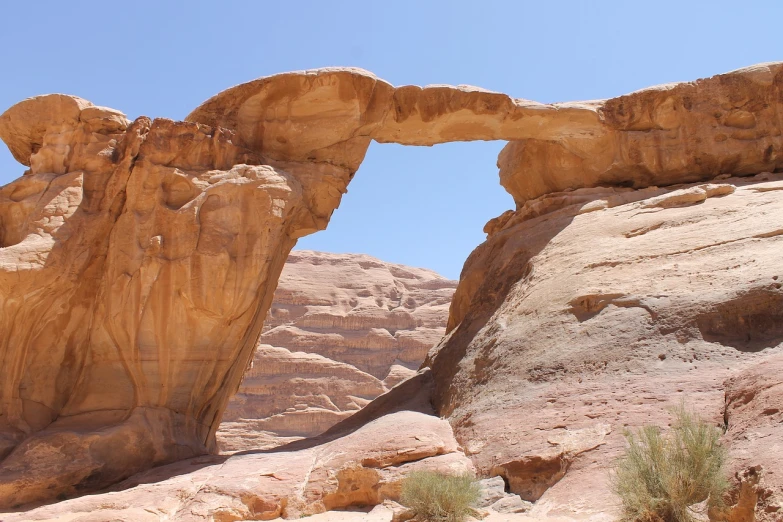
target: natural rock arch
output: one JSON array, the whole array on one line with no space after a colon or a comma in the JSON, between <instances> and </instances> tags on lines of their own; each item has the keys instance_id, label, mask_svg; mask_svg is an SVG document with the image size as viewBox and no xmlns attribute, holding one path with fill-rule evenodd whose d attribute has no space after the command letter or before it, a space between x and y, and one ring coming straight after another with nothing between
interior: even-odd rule
<instances>
[{"instance_id":1,"label":"natural rock arch","mask_svg":"<svg viewBox=\"0 0 783 522\"><path fill-rule=\"evenodd\" d=\"M3 378L0 395L0 508L99 488L154 465L210 451L226 401L235 390L250 359L284 261L298 237L324 229L363 158L370 140L416 145L473 140L510 140L499 156L500 180L522 210L548 192L600 186L644 187L710 179L722 173L744 174L783 169L783 140L780 127L783 65L764 64L704 80L656 87L606 101L544 105L470 87L395 87L360 69L324 69L271 76L231 88L203 103L182 122L142 117L130 123L123 114L71 96L49 95L24 100L0 116L0 134L17 160L31 168L26 175L0 189L0 361ZM449 328L460 324L480 282L465 281L453 302ZM504 228L511 214L490 223L489 234Z\"/></svg>"}]
</instances>

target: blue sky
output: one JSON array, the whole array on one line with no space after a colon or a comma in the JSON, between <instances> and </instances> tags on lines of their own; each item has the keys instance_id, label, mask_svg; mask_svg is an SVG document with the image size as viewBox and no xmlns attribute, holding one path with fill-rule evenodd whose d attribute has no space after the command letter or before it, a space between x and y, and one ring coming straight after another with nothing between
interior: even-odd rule
<instances>
[{"instance_id":1,"label":"blue sky","mask_svg":"<svg viewBox=\"0 0 783 522\"><path fill-rule=\"evenodd\" d=\"M536 2L508 1L346 1L96 2L76 1L4 2L0 10L0 111L29 96L53 92L76 94L97 104L118 108L132 117L144 115L181 119L210 95L238 83L278 72L344 64L366 68L395 85L440 83L469 84L543 102L606 98L655 84L709 76L759 62L783 60L783 42L780 31L783 3L775 1ZM385 260L434 269L456 279L467 256L484 238L483 223L514 205L498 183L496 159L503 142L471 142L419 148L374 143L327 230L301 240L297 248L370 254ZM0 186L21 175L24 168L13 160L5 147L0 147Z\"/></svg>"}]
</instances>

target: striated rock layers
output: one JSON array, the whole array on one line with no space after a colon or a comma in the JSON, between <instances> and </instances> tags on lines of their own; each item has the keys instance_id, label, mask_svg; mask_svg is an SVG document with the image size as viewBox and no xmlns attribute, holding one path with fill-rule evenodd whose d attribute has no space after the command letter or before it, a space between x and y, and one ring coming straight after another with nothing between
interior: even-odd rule
<instances>
[{"instance_id":1,"label":"striated rock layers","mask_svg":"<svg viewBox=\"0 0 783 522\"><path fill-rule=\"evenodd\" d=\"M491 221L486 229L491 237L469 257L451 308L449 334L430 358L438 414L448 417L480 472L504 476L511 490L536 503L537 513L602 517L609 503L604 470L620 446L622 426L664 421L662 406L686 395L707 414L727 424L730 445L743 451L742 464L766 460L769 471L742 469L737 509L762 498L764 516L777 516L781 471L758 448L779 448L775 379L765 361L780 351L781 297L777 262L781 233L779 176L746 177L783 169L783 65L764 64L689 83L661 86L605 101L544 105L470 87L395 87L360 69L326 69L263 78L219 93L180 122L145 117L129 122L121 113L61 94L23 100L0 116L0 136L29 171L0 190L0 508L95 490L151 466L216 449L214 436L230 395L237 390L260 334L283 263L297 238L324 228L372 140L426 146L444 141L510 139L499 158L501 183L514 197L516 208ZM756 433L769 433L764 444L745 445ZM223 521L239 516L207 515Z\"/></svg>"},{"instance_id":2,"label":"striated rock layers","mask_svg":"<svg viewBox=\"0 0 783 522\"><path fill-rule=\"evenodd\" d=\"M429 351L444 335L450 301L457 284L431 271L383 262L366 255L292 251L286 262L251 366L246 372L238 392L230 401L217 434L221 450L233 451L275 446L285 441L320 434L415 372Z\"/></svg>"}]
</instances>

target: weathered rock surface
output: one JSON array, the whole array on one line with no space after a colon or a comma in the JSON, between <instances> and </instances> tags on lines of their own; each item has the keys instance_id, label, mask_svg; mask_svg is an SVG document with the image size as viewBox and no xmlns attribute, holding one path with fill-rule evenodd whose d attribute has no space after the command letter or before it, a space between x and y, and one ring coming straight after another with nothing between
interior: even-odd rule
<instances>
[{"instance_id":1,"label":"weathered rock surface","mask_svg":"<svg viewBox=\"0 0 783 522\"><path fill-rule=\"evenodd\" d=\"M472 471L472 463L459 450L447 421L422 413L408 411L384 416L334 441L307 441L307 445L238 454L233 456L203 456L160 467L137 475L117 487L115 492L87 496L16 514L3 515L5 522L68 519L84 522L109 520L133 522L171 520L183 521L200 520L228 521L239 520L270 520L278 517L295 518L334 509L381 504L385 499L399 499L401 478L412 470L436 470L448 473L463 473Z\"/></svg>"},{"instance_id":2,"label":"weathered rock surface","mask_svg":"<svg viewBox=\"0 0 783 522\"><path fill-rule=\"evenodd\" d=\"M506 483L503 477L498 475L487 479L480 480L481 496L476 505L477 508L488 508L497 513L525 513L531 509L532 503L521 499L519 495L506 492Z\"/></svg>"},{"instance_id":3,"label":"weathered rock surface","mask_svg":"<svg viewBox=\"0 0 783 522\"><path fill-rule=\"evenodd\" d=\"M642 189L586 189L546 195L491 223L489 238L469 257L453 302L448 336L429 356L435 378L437 411L450 419L458 439L481 473L504 476L511 491L534 503L533 516L609 517L616 502L608 487L609 467L623 446L622 430L647 424L668 426L668 407L683 401L717 425L728 423L727 439L736 473L753 466L765 466L762 497L781 498L779 398L775 394L780 380L779 358L783 350L783 295L779 259L783 246L783 175L762 174L752 178L728 178L706 184Z\"/></svg>"},{"instance_id":4,"label":"weathered rock surface","mask_svg":"<svg viewBox=\"0 0 783 522\"><path fill-rule=\"evenodd\" d=\"M546 193L578 188L601 186L626 186L641 188L653 185L665 185L711 179L719 174L746 175L783 169L783 137L781 133L780 115L783 96L783 67L776 63L759 65L693 82L661 85L602 102L596 107L601 121L600 130L590 135L566 136L556 140L536 137L509 143L500 154L499 161L501 183L514 197L518 205Z\"/></svg>"},{"instance_id":5,"label":"weathered rock surface","mask_svg":"<svg viewBox=\"0 0 783 522\"><path fill-rule=\"evenodd\" d=\"M415 372L432 346L443 337L450 303L456 284L431 271L384 262L366 255L293 251L286 262L251 367L246 372L238 393L230 400L217 435L221 450L232 451L274 446L291 439L318 435Z\"/></svg>"},{"instance_id":6,"label":"weathered rock surface","mask_svg":"<svg viewBox=\"0 0 783 522\"><path fill-rule=\"evenodd\" d=\"M449 336L431 357L439 414L447 416L481 472L505 476L512 491L537 502L532 513L602 518L609 504L605 467L621 446L621 426L667 421L662 406L683 396L717 422L723 422L726 390L745 386L736 373L779 352L782 325L779 274L781 195L779 176L719 179L781 169L782 64L761 64L704 80L649 89L607 101L542 105L468 87L394 87L359 69L330 69L277 75L234 87L208 100L183 122L142 117L131 123L120 113L70 96L52 95L25 100L0 115L0 136L30 172L0 190L0 453L0 508L98 489L151 466L214 450L217 425L252 356L285 258L298 237L324 229L372 140L422 145L474 139L512 139L499 157L501 181L518 206L486 225L490 237L469 258L451 309ZM756 493L766 499L775 498L776 467ZM747 430L730 434L732 445L767 426L746 420ZM775 409L764 401L734 408L740 420L754 408ZM374 412L393 405L383 395L368 406ZM762 516L778 516L768 502ZM740 472L750 485L754 470ZM746 458L763 464L765 454Z\"/></svg>"},{"instance_id":7,"label":"weathered rock surface","mask_svg":"<svg viewBox=\"0 0 783 522\"><path fill-rule=\"evenodd\" d=\"M276 159L302 161L326 162L357 171L372 138L381 143L397 143L409 145L428 145L457 141L538 138L549 139L595 133L600 122L595 103L546 105L526 100L514 100L507 95L469 86L453 86L443 85L394 87L366 70L355 68L326 68L281 74L259 79L230 88L212 97L187 116L186 120L234 130L240 143Z\"/></svg>"},{"instance_id":8,"label":"weathered rock surface","mask_svg":"<svg viewBox=\"0 0 783 522\"><path fill-rule=\"evenodd\" d=\"M0 117L0 133L17 156L34 151L25 161L32 167L23 177L0 189L0 369L0 450L5 458L0 469L0 508L85 491L113 483L150 466L208 452L215 444L213 438L229 395L236 389L255 347L277 278L302 223L306 229L313 221L306 199L309 190L319 191L317 176L301 182L289 173L267 165L262 157L232 144L228 133L193 124L141 118L130 124L115 111L90 106L86 101L54 94L21 102Z\"/></svg>"},{"instance_id":9,"label":"weathered rock surface","mask_svg":"<svg viewBox=\"0 0 783 522\"><path fill-rule=\"evenodd\" d=\"M727 383L725 418L727 425L727 443L732 460L731 471L734 478L741 486L732 499L737 506L730 512L732 522L742 520L751 520L754 509L758 514L757 519L776 521L783 516L783 412L783 354L772 355L734 375ZM775 323L767 323L772 327L783 328L779 320Z\"/></svg>"},{"instance_id":10,"label":"weathered rock surface","mask_svg":"<svg viewBox=\"0 0 783 522\"><path fill-rule=\"evenodd\" d=\"M324 161L356 171L371 140L417 145L474 140L511 140L499 157L501 183L520 205L545 193L596 186L622 186L638 188L711 179L720 174L751 174L783 168L783 140L779 116L783 95L783 65L769 62L698 81L660 85L608 100L553 104L542 104L468 86L404 86L395 88L362 69L320 69L273 76L236 86L216 95L192 112L186 120L235 130L240 143L278 159L302 161Z\"/></svg>"}]
</instances>

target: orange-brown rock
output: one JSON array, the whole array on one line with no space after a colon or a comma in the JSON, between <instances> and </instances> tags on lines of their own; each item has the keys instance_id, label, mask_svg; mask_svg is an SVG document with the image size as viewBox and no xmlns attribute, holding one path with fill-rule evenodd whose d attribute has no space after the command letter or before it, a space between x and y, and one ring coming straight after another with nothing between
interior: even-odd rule
<instances>
[{"instance_id":1,"label":"orange-brown rock","mask_svg":"<svg viewBox=\"0 0 783 522\"><path fill-rule=\"evenodd\" d=\"M284 267L257 351L237 393L230 401L217 434L221 449L229 451L267 447L297 438L318 435L415 372L432 346L438 342L444 333L449 305L456 283L428 270L384 262L366 255L292 251Z\"/></svg>"},{"instance_id":2,"label":"orange-brown rock","mask_svg":"<svg viewBox=\"0 0 783 522\"><path fill-rule=\"evenodd\" d=\"M301 182L292 174L266 165L262 156L232 144L230 132L194 124L141 118L130 124L118 112L94 107L83 100L56 95L23 101L2 115L0 133L18 157L33 151L25 161L31 168L23 177L0 189L0 304L0 363L3 377L0 389L0 450L5 459L0 470L0 507L93 489L122 479L149 466L203 453L214 447L214 434L229 396L241 382L242 371L252 355L278 276L301 225L310 227L313 220L307 193L319 183L317 175Z\"/></svg>"},{"instance_id":3,"label":"orange-brown rock","mask_svg":"<svg viewBox=\"0 0 783 522\"><path fill-rule=\"evenodd\" d=\"M451 311L451 333L431 359L437 385L436 402L481 471L505 476L513 490L536 502L533 512L602 515L609 501L602 468L620 447L620 426L665 421L660 406L686 393L705 414L721 421L725 380L780 349L780 285L776 268L781 236L779 178L718 179L781 169L782 64L765 64L690 83L667 85L600 102L542 105L468 87L394 87L359 69L330 69L278 75L228 89L196 109L185 123L142 117L131 123L120 113L70 96L52 95L25 100L0 115L0 137L29 172L0 190L0 447L0 508L98 489L151 466L215 449L214 433L254 351L285 258L298 237L324 229L372 140L424 145L459 140L513 139L500 156L501 180L518 206L486 226L492 237L469 258Z\"/></svg>"},{"instance_id":4,"label":"orange-brown rock","mask_svg":"<svg viewBox=\"0 0 783 522\"><path fill-rule=\"evenodd\" d=\"M436 381L435 400L439 413L450 419L458 439L482 474L504 476L512 491L535 503L531 516L610 517L617 502L608 487L609 468L623 446L623 430L648 424L666 427L671 418L667 407L684 402L716 425L729 427L726 438L734 471L740 476L751 468L764 467L759 517L779 503L783 489L781 481L779 405L779 356L783 347L783 297L779 256L783 249L783 174L761 174L755 177L719 179L709 183L645 189L585 189L551 194L526 202L520 209L491 224L489 238L468 258L453 302L447 338L428 356Z\"/></svg>"},{"instance_id":5,"label":"orange-brown rock","mask_svg":"<svg viewBox=\"0 0 783 522\"><path fill-rule=\"evenodd\" d=\"M514 100L507 95L469 86L453 86L443 85L394 87L367 71L356 68L325 68L276 75L259 79L230 88L210 98L187 116L186 120L234 130L240 143L278 160L325 162L357 171L372 138L381 143L397 143L409 145L428 145L456 141L538 138L549 139L595 133L600 119L593 103L546 105L526 100Z\"/></svg>"},{"instance_id":6,"label":"orange-brown rock","mask_svg":"<svg viewBox=\"0 0 783 522\"><path fill-rule=\"evenodd\" d=\"M395 88L362 69L318 69L263 78L225 90L195 109L186 119L235 130L240 143L278 159L327 162L356 171L371 140L417 145L474 140L511 140L499 157L501 183L519 205L546 193L594 186L622 186L638 188L711 179L720 174L751 174L783 168L783 141L779 117L783 85L783 65L769 62L698 81L661 85L608 100L544 105L469 86L404 86Z\"/></svg>"},{"instance_id":7,"label":"orange-brown rock","mask_svg":"<svg viewBox=\"0 0 783 522\"><path fill-rule=\"evenodd\" d=\"M600 130L590 135L564 136L555 140L539 137L511 142L500 152L499 161L501 183L514 197L518 205L546 193L594 186L623 186L642 188L653 185L666 185L710 179L722 174L743 175L774 171L783 168L783 139L779 117L783 103L783 65L762 64L698 81L657 86L601 102L596 108L601 120Z\"/></svg>"}]
</instances>

